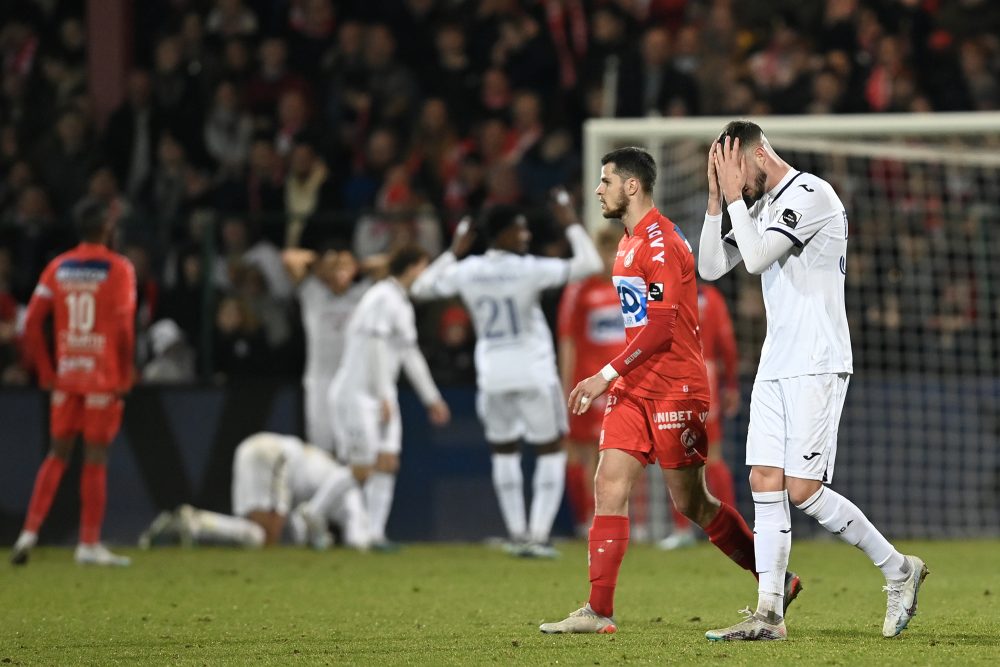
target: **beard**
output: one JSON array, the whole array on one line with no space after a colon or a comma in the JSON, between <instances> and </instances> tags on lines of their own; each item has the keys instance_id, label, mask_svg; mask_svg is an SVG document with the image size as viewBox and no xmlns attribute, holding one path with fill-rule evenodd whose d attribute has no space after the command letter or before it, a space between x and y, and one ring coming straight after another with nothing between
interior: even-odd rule
<instances>
[{"instance_id":1,"label":"beard","mask_svg":"<svg viewBox=\"0 0 1000 667\"><path fill-rule=\"evenodd\" d=\"M605 201L606 208L602 213L603 217L607 219L612 219L621 218L626 211L628 202L624 192L621 192L618 198L613 205L609 201Z\"/></svg>"},{"instance_id":2,"label":"beard","mask_svg":"<svg viewBox=\"0 0 1000 667\"><path fill-rule=\"evenodd\" d=\"M762 198L765 193L766 175L763 170L758 170L754 177L753 183L748 194L743 194L743 199L748 209L755 203Z\"/></svg>"}]
</instances>

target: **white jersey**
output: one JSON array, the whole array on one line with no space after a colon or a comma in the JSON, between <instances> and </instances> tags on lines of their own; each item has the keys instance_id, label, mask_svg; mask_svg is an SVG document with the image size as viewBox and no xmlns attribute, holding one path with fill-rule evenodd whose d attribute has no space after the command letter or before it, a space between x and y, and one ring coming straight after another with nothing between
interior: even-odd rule
<instances>
[{"instance_id":1,"label":"white jersey","mask_svg":"<svg viewBox=\"0 0 1000 667\"><path fill-rule=\"evenodd\" d=\"M300 284L297 291L306 341L306 362L304 376L308 378L331 380L339 366L345 343L347 324L355 308L369 286L368 282L355 283L342 294L336 294L315 276L309 275Z\"/></svg>"},{"instance_id":2,"label":"white jersey","mask_svg":"<svg viewBox=\"0 0 1000 667\"><path fill-rule=\"evenodd\" d=\"M393 278L387 278L376 283L365 292L348 322L344 351L340 366L331 384L330 395L335 400L358 394L378 399L396 400L398 379L401 368L405 367L408 376L424 403L428 405L441 399L417 346L417 334L414 309L403 287Z\"/></svg>"},{"instance_id":3,"label":"white jersey","mask_svg":"<svg viewBox=\"0 0 1000 667\"><path fill-rule=\"evenodd\" d=\"M570 271L570 260L515 254L498 250L489 250L483 255L467 257L459 261L451 252L444 253L427 272L426 277L433 278L434 296L460 296L471 315L477 338L475 353L478 386L481 391L500 392L533 388L557 378L556 360L551 332L539 304L540 295L543 290L566 284Z\"/></svg>"},{"instance_id":4,"label":"white jersey","mask_svg":"<svg viewBox=\"0 0 1000 667\"><path fill-rule=\"evenodd\" d=\"M781 233L793 241L793 248L761 274L767 329L756 380L773 380L804 375L854 372L844 295L848 225L845 207L829 183L811 174L791 170L776 186L750 208L749 215L759 233ZM731 231L724 240L735 247L735 237Z\"/></svg>"}]
</instances>

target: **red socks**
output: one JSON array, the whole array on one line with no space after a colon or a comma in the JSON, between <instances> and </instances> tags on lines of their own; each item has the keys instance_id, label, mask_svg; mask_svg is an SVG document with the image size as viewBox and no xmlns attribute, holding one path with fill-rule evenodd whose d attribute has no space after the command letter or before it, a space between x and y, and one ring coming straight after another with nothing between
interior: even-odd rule
<instances>
[{"instance_id":1,"label":"red socks","mask_svg":"<svg viewBox=\"0 0 1000 667\"><path fill-rule=\"evenodd\" d=\"M724 460L719 459L707 461L705 470L706 482L707 487L711 494L720 500L724 505L736 506L735 489L732 475Z\"/></svg>"},{"instance_id":2,"label":"red socks","mask_svg":"<svg viewBox=\"0 0 1000 667\"><path fill-rule=\"evenodd\" d=\"M629 542L629 518L625 516L609 515L597 515L594 519L589 538L589 577L591 584L589 603L592 609L602 616L611 617L613 613L614 596L618 575ZM753 553L751 544L751 558Z\"/></svg>"},{"instance_id":3,"label":"red socks","mask_svg":"<svg viewBox=\"0 0 1000 667\"><path fill-rule=\"evenodd\" d=\"M38 532L50 509L62 477L67 467L67 462L55 456L47 456L38 470L23 529L33 533Z\"/></svg>"},{"instance_id":4,"label":"red socks","mask_svg":"<svg viewBox=\"0 0 1000 667\"><path fill-rule=\"evenodd\" d=\"M586 472L583 465L579 463L569 463L566 470L566 493L573 513L575 524L579 526L585 526L590 523L594 509L593 494L588 491L586 480Z\"/></svg>"},{"instance_id":5,"label":"red socks","mask_svg":"<svg viewBox=\"0 0 1000 667\"><path fill-rule=\"evenodd\" d=\"M80 489L81 494L80 543L87 544L94 544L99 542L101 528L105 512L107 492L106 486L107 480L106 466L102 464L84 463L81 476Z\"/></svg>"},{"instance_id":6,"label":"red socks","mask_svg":"<svg viewBox=\"0 0 1000 667\"><path fill-rule=\"evenodd\" d=\"M753 535L745 521L735 508L727 504L722 504L717 515L705 529L710 541L728 557L740 566L756 576L755 567Z\"/></svg>"}]
</instances>

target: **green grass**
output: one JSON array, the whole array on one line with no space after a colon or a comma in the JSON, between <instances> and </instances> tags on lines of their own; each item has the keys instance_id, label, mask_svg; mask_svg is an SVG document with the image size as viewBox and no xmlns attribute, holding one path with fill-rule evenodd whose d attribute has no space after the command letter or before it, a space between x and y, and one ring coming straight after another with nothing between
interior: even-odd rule
<instances>
[{"instance_id":1,"label":"green grass","mask_svg":"<svg viewBox=\"0 0 1000 667\"><path fill-rule=\"evenodd\" d=\"M1000 658L1000 545L997 541L905 543L900 547L924 557L932 571L920 595L920 614L901 637L886 641L879 636L885 601L880 573L857 551L838 542L796 543L792 565L803 577L805 590L788 614L789 641L782 643L714 644L703 639L704 630L738 621L737 609L755 600L755 582L707 545L667 554L639 545L629 550L619 583L616 636L544 636L537 631L540 621L558 620L584 602L586 594L586 554L582 543L565 544L559 562L516 560L483 547L463 545L414 545L392 555L365 555L340 550L324 554L286 549L252 552L205 549L134 552L134 565L125 571L75 567L70 549L40 549L26 568L0 567L0 664L425 664L429 665L518 664L600 665L631 663L737 665L953 665L996 664Z\"/></svg>"}]
</instances>

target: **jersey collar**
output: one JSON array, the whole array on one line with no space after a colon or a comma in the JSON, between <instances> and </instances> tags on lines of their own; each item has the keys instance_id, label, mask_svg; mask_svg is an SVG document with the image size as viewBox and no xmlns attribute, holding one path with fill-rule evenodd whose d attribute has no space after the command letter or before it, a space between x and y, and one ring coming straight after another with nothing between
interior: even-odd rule
<instances>
[{"instance_id":1,"label":"jersey collar","mask_svg":"<svg viewBox=\"0 0 1000 667\"><path fill-rule=\"evenodd\" d=\"M769 201L775 199L792 180L802 173L792 168L789 169L780 181L770 190L765 194Z\"/></svg>"},{"instance_id":2,"label":"jersey collar","mask_svg":"<svg viewBox=\"0 0 1000 667\"><path fill-rule=\"evenodd\" d=\"M629 236L634 237L646 237L646 229L648 228L649 224L660 217L660 213L656 207L652 207L636 225L634 228L634 232ZM626 229L626 233L628 233L627 228Z\"/></svg>"}]
</instances>

